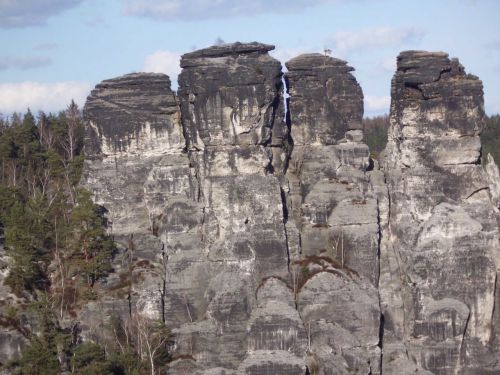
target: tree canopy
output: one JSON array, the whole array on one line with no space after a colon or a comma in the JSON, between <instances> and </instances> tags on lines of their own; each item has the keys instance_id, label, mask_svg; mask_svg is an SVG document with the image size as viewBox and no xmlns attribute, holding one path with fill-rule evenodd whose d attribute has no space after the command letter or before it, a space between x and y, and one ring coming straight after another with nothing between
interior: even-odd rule
<instances>
[{"instance_id":1,"label":"tree canopy","mask_svg":"<svg viewBox=\"0 0 500 375\"><path fill-rule=\"evenodd\" d=\"M76 311L89 301L100 297L97 284L113 272L112 261L116 251L115 243L106 231L102 208L93 203L91 193L79 186L84 162L83 148L84 132L82 116L78 107L73 101L65 110L57 114L33 113L28 109L24 115L15 113L8 119L0 118L0 251L4 251L9 260L8 274L4 282L22 303L8 308L0 306L0 324L19 331L28 341L19 359L3 365L9 373L21 375L49 375L62 373L81 374L150 374L163 367L169 358L168 343L171 334L161 321L150 320L136 316L126 321L116 319L103 329L109 331L114 340L103 342L82 341L78 334L78 326L61 326L66 317L73 317Z\"/></svg>"}]
</instances>

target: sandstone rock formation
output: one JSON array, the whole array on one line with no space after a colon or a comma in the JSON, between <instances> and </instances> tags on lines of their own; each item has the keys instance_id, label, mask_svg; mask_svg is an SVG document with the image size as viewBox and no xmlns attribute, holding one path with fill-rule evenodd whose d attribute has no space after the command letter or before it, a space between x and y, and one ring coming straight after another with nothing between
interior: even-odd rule
<instances>
[{"instance_id":1,"label":"sandstone rock formation","mask_svg":"<svg viewBox=\"0 0 500 375\"><path fill-rule=\"evenodd\" d=\"M93 194L95 201L107 210L108 229L121 250L114 263L115 272L103 286L108 290L106 299L100 303L90 304L81 312L84 329L94 327L101 318L101 311L105 311L107 316L115 313L122 316L133 310L144 311L155 318L159 316L164 300L163 282L165 278L165 245L158 236L159 225L167 207L189 205L197 194L197 181L190 175L189 160L184 150L185 144L176 95L171 91L169 78L161 74L136 73L113 79L107 80L96 86L88 98L84 111L87 126L86 151L87 160L83 178L84 184ZM198 219L195 212L177 223L181 228ZM188 237L184 246L190 246ZM88 332L89 336L100 333Z\"/></svg>"},{"instance_id":2,"label":"sandstone rock formation","mask_svg":"<svg viewBox=\"0 0 500 375\"><path fill-rule=\"evenodd\" d=\"M92 92L85 107L87 160L83 183L107 211L108 228L121 248L114 263L115 272L101 285L107 298L90 304L79 313L85 339L103 335L94 327L105 327L113 313L125 317L138 314L164 320L176 335L169 374L453 374L499 374L500 291L497 285L500 266L499 229L499 173L493 159L482 169L479 137L483 114L482 83L444 53L402 52L393 81L389 142L380 170L362 139L363 93L346 62L317 54L300 55L288 62L284 78L280 63L267 54L274 46L257 43L232 43L188 53L182 56L178 95L170 90L170 78L157 74L133 74L102 82ZM290 93L286 115L283 100L285 89Z\"/></svg>"},{"instance_id":3,"label":"sandstone rock formation","mask_svg":"<svg viewBox=\"0 0 500 375\"><path fill-rule=\"evenodd\" d=\"M288 262L280 183L274 172L281 164L279 152L273 152L272 148L280 146L279 138L284 132L281 92L281 64L267 54L272 46L254 43L227 45L198 51L184 55L181 61L182 72L179 78L179 93L182 117L190 159L195 169L200 189L197 201L203 213L201 230L202 241L192 268L185 271L192 275L201 267L208 277L195 280L192 286L205 296L206 304L196 308L195 322L185 321L177 334L185 341L197 340L199 324L210 327L211 335L205 339L203 356L194 355L198 369L203 372L212 367L236 369L250 373L261 373L264 368L272 368L275 373L288 373L291 369L289 349L300 344L296 342L301 328L290 324L290 319L299 320L285 303L282 309L273 308L274 302L260 303L256 299L256 292L260 283L269 276L286 277ZM300 356L293 361L303 368ZM187 352L188 347L181 347L181 351ZM179 253L179 263L184 255ZM263 334L273 339L265 340Z\"/></svg>"},{"instance_id":4,"label":"sandstone rock formation","mask_svg":"<svg viewBox=\"0 0 500 375\"><path fill-rule=\"evenodd\" d=\"M495 346L495 331L498 327L498 319L494 312L498 298L495 294L500 255L498 218L500 213L494 203L494 189L490 189L491 181L480 163L481 151L479 135L483 125L483 107L482 84L478 77L466 74L457 59L449 59L447 54L410 51L399 54L397 71L392 82L391 126L383 165L387 184L389 204L379 207L390 219L383 229L380 253L380 288L381 304L384 317L384 368L391 369L392 363L404 360L417 364L434 374L469 373L496 373L500 371L498 350Z\"/></svg>"},{"instance_id":5,"label":"sandstone rock formation","mask_svg":"<svg viewBox=\"0 0 500 375\"><path fill-rule=\"evenodd\" d=\"M376 192L371 183L369 149L362 141L364 133L360 129L363 112L363 95L360 87L351 73L352 69L343 61L318 54L310 54L298 56L287 63L288 72L286 76L290 95L289 108L293 146L287 176L289 180L289 208L293 221L288 225L299 233L300 243L298 258L292 262L291 273L303 285L298 294L298 306L300 314L310 333L310 353L317 363L318 373L326 373L334 368L336 373L380 373L379 329L380 315L377 287L378 283L378 237L379 233ZM304 269L313 275L304 277Z\"/></svg>"}]
</instances>

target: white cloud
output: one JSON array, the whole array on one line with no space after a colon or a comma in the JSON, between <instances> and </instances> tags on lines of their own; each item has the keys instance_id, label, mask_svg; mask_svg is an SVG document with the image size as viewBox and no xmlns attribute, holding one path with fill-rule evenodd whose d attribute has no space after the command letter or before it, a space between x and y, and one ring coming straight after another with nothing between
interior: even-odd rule
<instances>
[{"instance_id":1,"label":"white cloud","mask_svg":"<svg viewBox=\"0 0 500 375\"><path fill-rule=\"evenodd\" d=\"M15 28L38 25L44 25L48 17L58 14L63 11L74 7L85 0L0 0L0 28Z\"/></svg>"},{"instance_id":2,"label":"white cloud","mask_svg":"<svg viewBox=\"0 0 500 375\"><path fill-rule=\"evenodd\" d=\"M46 57L30 56L32 57L20 57L4 56L0 56L0 71L10 69L17 69L26 70L51 65L52 61L50 58Z\"/></svg>"},{"instance_id":3,"label":"white cloud","mask_svg":"<svg viewBox=\"0 0 500 375\"><path fill-rule=\"evenodd\" d=\"M143 66L143 70L146 72L164 73L169 76L172 82L172 88L176 90L177 84L177 78L181 71L180 64L180 54L174 52L163 50L159 50L149 55L145 58Z\"/></svg>"},{"instance_id":4,"label":"white cloud","mask_svg":"<svg viewBox=\"0 0 500 375\"><path fill-rule=\"evenodd\" d=\"M377 27L379 28L365 29L354 32L350 31L337 32L327 41L332 45L334 55L346 55L353 51L364 51L369 48L397 47L416 44L420 41L424 34L422 30L415 28L405 28Z\"/></svg>"},{"instance_id":5,"label":"white cloud","mask_svg":"<svg viewBox=\"0 0 500 375\"><path fill-rule=\"evenodd\" d=\"M390 96L375 96L367 95L364 99L364 103L366 112L370 114L378 113L388 113L389 111L391 99Z\"/></svg>"},{"instance_id":6,"label":"white cloud","mask_svg":"<svg viewBox=\"0 0 500 375\"><path fill-rule=\"evenodd\" d=\"M28 107L34 112L41 110L48 112L53 112L65 109L72 99L81 107L84 105L86 97L89 93L92 86L87 82L68 81L64 82L44 83L27 81L20 83L0 83L0 113L7 114L14 112L24 112Z\"/></svg>"},{"instance_id":7,"label":"white cloud","mask_svg":"<svg viewBox=\"0 0 500 375\"><path fill-rule=\"evenodd\" d=\"M353 0L256 0L249 1L245 0L190 0L188 4L183 0L122 0L124 13L128 15L148 17L159 20L194 20L225 17L232 16L253 16L257 14L268 13L276 13L291 12L306 8L324 4L328 4L339 3Z\"/></svg>"}]
</instances>

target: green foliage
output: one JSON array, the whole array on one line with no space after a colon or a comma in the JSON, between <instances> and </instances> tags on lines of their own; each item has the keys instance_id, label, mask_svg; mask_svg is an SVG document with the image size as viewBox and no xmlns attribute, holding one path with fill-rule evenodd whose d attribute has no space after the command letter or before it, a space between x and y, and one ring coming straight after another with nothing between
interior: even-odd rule
<instances>
[{"instance_id":1,"label":"green foliage","mask_svg":"<svg viewBox=\"0 0 500 375\"><path fill-rule=\"evenodd\" d=\"M365 141L369 147L371 153L373 158L377 159L379 155L384 149L387 143L387 132L389 125L389 117L386 115L363 119L364 135Z\"/></svg>"},{"instance_id":2,"label":"green foliage","mask_svg":"<svg viewBox=\"0 0 500 375\"><path fill-rule=\"evenodd\" d=\"M84 161L83 148L83 125L78 107L73 101L67 110L56 115L39 114L37 121L29 109L24 116L13 114L10 124L3 121L0 125L0 157L1 161L0 208L0 226L5 234L6 251L13 261L6 282L16 294L21 295L25 292L33 294L37 290L45 290L50 284L47 268L57 255L59 264L59 279L70 277L73 281L77 275L90 287L111 271L110 261L114 251L114 244L102 227L102 219L88 192L77 188L81 175Z\"/></svg>"},{"instance_id":3,"label":"green foliage","mask_svg":"<svg viewBox=\"0 0 500 375\"><path fill-rule=\"evenodd\" d=\"M52 307L52 299L50 295L46 293L40 293L38 296L38 301L31 303L31 309L35 316L37 324L36 330L38 338L44 342L47 347L51 348L55 351L59 350L60 351L67 352L69 347L71 344L71 338L69 333L60 328L57 317Z\"/></svg>"},{"instance_id":4,"label":"green foliage","mask_svg":"<svg viewBox=\"0 0 500 375\"><path fill-rule=\"evenodd\" d=\"M23 375L31 374L40 375L55 375L60 373L60 363L58 359L58 354L64 355L68 354L71 343L70 335L60 328L56 317L52 311L49 296L45 294L40 294L37 302L31 304L30 308L36 319L37 334L32 336L29 344L22 352L22 357L18 362L11 365L14 374Z\"/></svg>"},{"instance_id":5,"label":"green foliage","mask_svg":"<svg viewBox=\"0 0 500 375\"><path fill-rule=\"evenodd\" d=\"M112 335L115 339L111 347L114 348L116 361L121 364L128 374L136 374L151 373L152 366L161 373L163 373L167 364L171 359L170 347L172 334L168 327L161 320L155 320L136 314L125 321L113 315L110 321L110 328Z\"/></svg>"},{"instance_id":6,"label":"green foliage","mask_svg":"<svg viewBox=\"0 0 500 375\"><path fill-rule=\"evenodd\" d=\"M0 185L0 223L5 223L7 215L13 207L17 202L22 201L22 196L20 196L18 191L16 188L10 187L4 185Z\"/></svg>"},{"instance_id":7,"label":"green foliage","mask_svg":"<svg viewBox=\"0 0 500 375\"><path fill-rule=\"evenodd\" d=\"M111 260L115 250L115 244L105 232L102 225L104 220L99 214L97 207L91 200L90 193L84 190L80 189L77 195L77 204L73 209L69 220L72 231L72 235L68 237L68 249L72 250L71 258L73 268L75 269L86 278L88 285L92 287L96 281L108 275L111 270Z\"/></svg>"},{"instance_id":8,"label":"green foliage","mask_svg":"<svg viewBox=\"0 0 500 375\"><path fill-rule=\"evenodd\" d=\"M105 221L102 208L94 204L88 191L78 187L84 163L83 146L83 128L80 113L75 103L71 103L67 110L56 115L40 113L37 118L28 110L24 116L15 113L9 121L0 118L0 237L3 236L5 250L10 259L9 273L4 282L25 301L14 309L4 308L0 313L0 325L18 330L30 342L22 351L20 359L8 364L8 373L21 375L30 374L50 375L64 373L80 374L139 375L150 373L156 368L162 372L170 358L169 343L171 334L164 323L138 316L131 318L124 323L118 319L112 320L108 334L103 334L103 342L79 342L77 327L63 328L58 323L89 300L99 299L99 288L94 286L112 271L111 262L116 250L114 242L104 229Z\"/></svg>"},{"instance_id":9,"label":"green foliage","mask_svg":"<svg viewBox=\"0 0 500 375\"><path fill-rule=\"evenodd\" d=\"M44 271L44 261L46 261L46 252L43 246L47 228L45 220L39 216L39 212L33 210L30 203L36 206L36 202L29 201L26 205L19 201L14 201L12 205L4 217L6 251L13 261L9 274L5 281L6 284L10 286L15 293L20 294L25 290L31 292L36 289L42 289L46 283L46 279Z\"/></svg>"},{"instance_id":10,"label":"green foliage","mask_svg":"<svg viewBox=\"0 0 500 375\"><path fill-rule=\"evenodd\" d=\"M57 353L53 351L53 349L47 346L45 342L35 337L31 342L31 344L23 350L22 357L13 373L17 375L56 375L60 373L59 363L57 359Z\"/></svg>"},{"instance_id":11,"label":"green foliage","mask_svg":"<svg viewBox=\"0 0 500 375\"><path fill-rule=\"evenodd\" d=\"M68 172L68 176L70 180L70 185L75 186L80 182L84 164L84 156L85 155L82 154L75 156L73 160L70 161L67 165Z\"/></svg>"},{"instance_id":12,"label":"green foliage","mask_svg":"<svg viewBox=\"0 0 500 375\"><path fill-rule=\"evenodd\" d=\"M486 156L489 152L492 155L496 163L500 163L500 115L497 114L486 118L486 126L481 135L481 141L483 148L483 161L486 160Z\"/></svg>"},{"instance_id":13,"label":"green foliage","mask_svg":"<svg viewBox=\"0 0 500 375\"><path fill-rule=\"evenodd\" d=\"M80 375L136 375L149 374L147 366L133 347L124 342L118 347L109 342L106 349L102 344L88 341L79 343L73 342L72 336L68 330L64 330L59 326L46 295L41 295L41 301L32 305L32 309L35 313L37 326L37 335L32 337L30 344L23 350L21 359L10 364L9 369L13 374L20 375L34 374L47 375L60 374L62 369L66 368L70 373Z\"/></svg>"},{"instance_id":14,"label":"green foliage","mask_svg":"<svg viewBox=\"0 0 500 375\"><path fill-rule=\"evenodd\" d=\"M136 375L149 374L139 357L131 351L120 352L115 350L111 352L107 361L108 371L114 371L111 373L118 375Z\"/></svg>"},{"instance_id":15,"label":"green foliage","mask_svg":"<svg viewBox=\"0 0 500 375\"><path fill-rule=\"evenodd\" d=\"M85 374L114 374L114 372L108 371L108 365L106 361L105 350L100 345L90 342L84 342L75 349L71 361L71 368L73 369L73 373L84 375Z\"/></svg>"},{"instance_id":16,"label":"green foliage","mask_svg":"<svg viewBox=\"0 0 500 375\"><path fill-rule=\"evenodd\" d=\"M11 262L5 282L17 295L26 298L24 309L4 309L0 315L0 324L18 329L29 341L19 360L10 364L9 373L21 375L28 374L59 374L67 370L75 374L138 374L147 367L134 349L120 350L111 343L109 350L104 350L103 343L79 343L74 332L60 327L59 320L68 312L89 300L99 298L99 290L93 286L112 271L111 262L115 249L115 244L105 231L102 209L93 203L90 193L78 187L84 163L83 146L83 127L79 109L73 102L67 110L56 115L39 114L36 119L29 110L24 116L15 113L9 121L0 118L0 233L3 237L6 252Z\"/></svg>"}]
</instances>

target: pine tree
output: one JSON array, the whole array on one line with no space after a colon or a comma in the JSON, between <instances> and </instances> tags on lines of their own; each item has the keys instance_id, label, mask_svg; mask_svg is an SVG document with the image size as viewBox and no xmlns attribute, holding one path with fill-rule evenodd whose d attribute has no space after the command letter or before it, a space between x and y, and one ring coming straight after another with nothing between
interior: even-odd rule
<instances>
[{"instance_id":1,"label":"pine tree","mask_svg":"<svg viewBox=\"0 0 500 375\"><path fill-rule=\"evenodd\" d=\"M43 248L44 230L44 223L37 222L35 214L20 202L16 200L5 217L5 237L6 251L13 261L5 283L10 286L15 293L20 294L24 291L32 292L36 289L42 289L46 284L44 269L44 263L46 254Z\"/></svg>"},{"instance_id":2,"label":"pine tree","mask_svg":"<svg viewBox=\"0 0 500 375\"><path fill-rule=\"evenodd\" d=\"M70 224L73 234L69 241L68 248L72 249L72 262L74 269L85 277L89 287L93 287L96 281L101 278L106 276L112 270L111 263L112 256L115 251L115 246L112 240L105 232L103 225L103 218L99 215L98 208L92 201L90 197L90 193L84 190L78 190L77 203L72 211L70 219Z\"/></svg>"}]
</instances>

